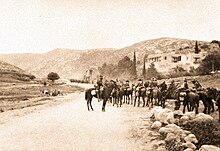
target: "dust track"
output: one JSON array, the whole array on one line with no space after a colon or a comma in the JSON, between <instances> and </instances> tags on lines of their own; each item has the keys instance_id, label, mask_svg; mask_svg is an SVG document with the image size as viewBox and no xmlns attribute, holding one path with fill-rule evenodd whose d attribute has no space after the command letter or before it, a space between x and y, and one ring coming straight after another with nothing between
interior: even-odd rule
<instances>
[{"instance_id":1,"label":"dust track","mask_svg":"<svg viewBox=\"0 0 220 151\"><path fill-rule=\"evenodd\" d=\"M150 125L149 116L150 111L146 108L135 108L131 106L125 105L121 108L112 107L110 104L107 105L106 112L101 112L101 102L98 103L96 99L93 100L93 106L96 111L87 111L86 104L83 93L68 95L59 99L65 99L66 102L58 105L41 109L29 114L21 116L0 125L0 150L68 150L91 151L110 151L119 150L123 151L142 150L151 150L150 141L151 137L147 135L151 132L147 129Z\"/></svg>"}]
</instances>

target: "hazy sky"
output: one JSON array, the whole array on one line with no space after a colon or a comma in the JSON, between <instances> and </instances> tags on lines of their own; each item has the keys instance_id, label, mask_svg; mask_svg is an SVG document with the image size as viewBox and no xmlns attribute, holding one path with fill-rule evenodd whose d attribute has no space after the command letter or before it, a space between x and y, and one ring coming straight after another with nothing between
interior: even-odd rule
<instances>
[{"instance_id":1,"label":"hazy sky","mask_svg":"<svg viewBox=\"0 0 220 151\"><path fill-rule=\"evenodd\" d=\"M0 0L0 53L35 52L45 52L57 48L85 49L94 48L120 48L131 45L137 42L150 39L165 37L205 40L210 41L214 39L220 40L220 0Z\"/></svg>"}]
</instances>

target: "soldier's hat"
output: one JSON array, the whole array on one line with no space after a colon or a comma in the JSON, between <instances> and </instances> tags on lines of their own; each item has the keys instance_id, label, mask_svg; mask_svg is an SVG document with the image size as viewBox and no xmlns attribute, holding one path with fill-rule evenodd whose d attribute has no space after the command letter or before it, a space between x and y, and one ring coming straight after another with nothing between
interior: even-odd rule
<instances>
[{"instance_id":1,"label":"soldier's hat","mask_svg":"<svg viewBox=\"0 0 220 151\"><path fill-rule=\"evenodd\" d=\"M100 79L103 79L103 77L104 76L100 75Z\"/></svg>"},{"instance_id":2,"label":"soldier's hat","mask_svg":"<svg viewBox=\"0 0 220 151\"><path fill-rule=\"evenodd\" d=\"M126 82L129 82L129 80L126 80Z\"/></svg>"},{"instance_id":3,"label":"soldier's hat","mask_svg":"<svg viewBox=\"0 0 220 151\"><path fill-rule=\"evenodd\" d=\"M144 81L141 79L137 80L140 81Z\"/></svg>"}]
</instances>

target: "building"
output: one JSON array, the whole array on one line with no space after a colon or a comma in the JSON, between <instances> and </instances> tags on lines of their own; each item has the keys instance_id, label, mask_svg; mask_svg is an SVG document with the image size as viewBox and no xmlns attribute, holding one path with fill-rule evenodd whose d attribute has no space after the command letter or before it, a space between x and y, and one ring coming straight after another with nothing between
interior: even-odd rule
<instances>
[{"instance_id":1,"label":"building","mask_svg":"<svg viewBox=\"0 0 220 151\"><path fill-rule=\"evenodd\" d=\"M174 68L178 66L188 71L193 67L193 68L197 68L202 60L206 57L207 53L205 52L201 52L197 54L192 52L185 54L179 54L172 52L171 53L153 54L147 56L145 61L145 65L147 69L151 63L154 63L155 67L158 71L166 74Z\"/></svg>"}]
</instances>

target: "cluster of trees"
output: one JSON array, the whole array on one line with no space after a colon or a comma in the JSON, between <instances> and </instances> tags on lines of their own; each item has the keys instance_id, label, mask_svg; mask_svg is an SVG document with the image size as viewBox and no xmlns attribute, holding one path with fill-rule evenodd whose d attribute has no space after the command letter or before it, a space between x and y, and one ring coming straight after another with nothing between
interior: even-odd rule
<instances>
[{"instance_id":1,"label":"cluster of trees","mask_svg":"<svg viewBox=\"0 0 220 151\"><path fill-rule=\"evenodd\" d=\"M126 56L122 59L116 64L108 64L104 63L99 69L100 74L110 78L131 79L135 79L138 77L136 67L136 55L134 51L134 57L132 61L128 56ZM144 61L143 66L142 73L140 73L142 78L146 79L150 79L153 77L160 78L161 76L156 69L154 64L152 63L146 70L145 63L145 58Z\"/></svg>"},{"instance_id":2,"label":"cluster of trees","mask_svg":"<svg viewBox=\"0 0 220 151\"><path fill-rule=\"evenodd\" d=\"M134 78L136 73L136 66L134 69L135 64L134 62L136 61L132 61L128 56L125 56L124 58L120 60L117 64L108 64L104 63L100 68L99 66L99 71L101 75L112 78Z\"/></svg>"},{"instance_id":3,"label":"cluster of trees","mask_svg":"<svg viewBox=\"0 0 220 151\"><path fill-rule=\"evenodd\" d=\"M219 71L220 69L220 52L214 52L206 56L204 60L203 59L200 65L197 69L197 73L201 75L209 74L213 71Z\"/></svg>"}]
</instances>

